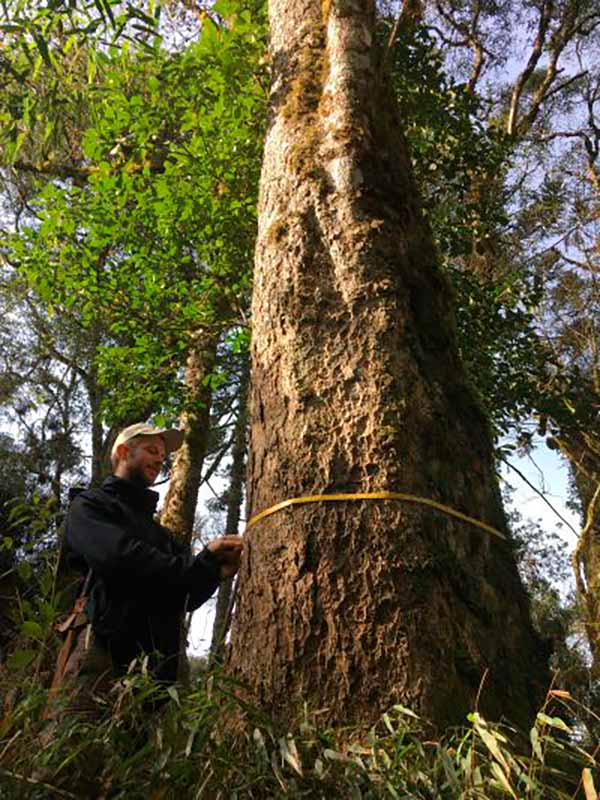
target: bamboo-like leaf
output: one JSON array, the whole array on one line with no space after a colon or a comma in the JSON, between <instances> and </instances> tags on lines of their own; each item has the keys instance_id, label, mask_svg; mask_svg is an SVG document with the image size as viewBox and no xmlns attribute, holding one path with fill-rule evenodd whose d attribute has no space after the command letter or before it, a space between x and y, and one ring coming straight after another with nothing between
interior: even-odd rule
<instances>
[{"instance_id":1,"label":"bamboo-like leaf","mask_svg":"<svg viewBox=\"0 0 600 800\"><path fill-rule=\"evenodd\" d=\"M586 800L598 800L598 794L595 788L591 769L585 767L582 772L582 782Z\"/></svg>"},{"instance_id":2,"label":"bamboo-like leaf","mask_svg":"<svg viewBox=\"0 0 600 800\"><path fill-rule=\"evenodd\" d=\"M571 730L570 728L560 717L551 717L547 715L540 711L537 715L537 721L550 726L564 731L570 734Z\"/></svg>"},{"instance_id":3,"label":"bamboo-like leaf","mask_svg":"<svg viewBox=\"0 0 600 800\"><path fill-rule=\"evenodd\" d=\"M294 739L289 736L287 737L281 737L279 740L280 751L283 759L285 761L297 772L300 777L303 777L303 772L297 748Z\"/></svg>"},{"instance_id":4,"label":"bamboo-like leaf","mask_svg":"<svg viewBox=\"0 0 600 800\"><path fill-rule=\"evenodd\" d=\"M504 742L507 740L502 735L487 728L487 725L476 712L474 715L474 723L475 729L478 734L492 755L502 767L507 775L511 770L500 748L500 742Z\"/></svg>"},{"instance_id":5,"label":"bamboo-like leaf","mask_svg":"<svg viewBox=\"0 0 600 800\"><path fill-rule=\"evenodd\" d=\"M396 704L393 706L393 710L397 711L402 714L411 717L415 719L419 719L419 716L415 712L408 708L400 704Z\"/></svg>"},{"instance_id":6,"label":"bamboo-like leaf","mask_svg":"<svg viewBox=\"0 0 600 800\"><path fill-rule=\"evenodd\" d=\"M491 769L495 776L498 780L502 787L505 791L507 793L516 800L518 799L499 763L495 762L491 762Z\"/></svg>"},{"instance_id":7,"label":"bamboo-like leaf","mask_svg":"<svg viewBox=\"0 0 600 800\"><path fill-rule=\"evenodd\" d=\"M530 732L530 739L534 753L539 760L543 762L544 758L543 753L540 742L539 733L536 727L533 727Z\"/></svg>"}]
</instances>

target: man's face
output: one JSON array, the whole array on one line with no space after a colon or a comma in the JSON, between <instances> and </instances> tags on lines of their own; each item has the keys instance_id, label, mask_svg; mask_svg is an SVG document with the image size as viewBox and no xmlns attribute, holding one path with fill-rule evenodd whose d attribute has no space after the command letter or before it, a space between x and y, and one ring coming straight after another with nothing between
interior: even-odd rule
<instances>
[{"instance_id":1,"label":"man's face","mask_svg":"<svg viewBox=\"0 0 600 800\"><path fill-rule=\"evenodd\" d=\"M166 456L165 444L163 438L159 435L150 435L148 436L140 436L122 446L128 450L125 454L124 465L121 476L137 485L147 487L154 483L160 472Z\"/></svg>"}]
</instances>

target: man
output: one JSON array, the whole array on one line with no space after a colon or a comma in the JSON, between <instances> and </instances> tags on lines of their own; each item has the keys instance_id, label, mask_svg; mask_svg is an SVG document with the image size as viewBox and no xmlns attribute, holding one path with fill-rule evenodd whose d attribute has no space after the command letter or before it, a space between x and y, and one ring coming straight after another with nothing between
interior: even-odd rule
<instances>
[{"instance_id":1,"label":"man","mask_svg":"<svg viewBox=\"0 0 600 800\"><path fill-rule=\"evenodd\" d=\"M242 547L242 537L230 535L215 539L196 557L153 518L159 495L149 489L159 475L166 455L178 449L183 441L182 431L157 429L143 422L124 428L116 439L111 456L113 473L100 488L84 491L75 498L68 514L65 539L70 558L83 572L92 571L86 610L92 629L81 635L67 665L65 677L76 676L87 685L81 697L104 690L112 678L125 673L131 661L142 654L149 655L149 670L160 682L171 683L176 680L182 612L195 610L213 594L221 579L232 576L238 571Z\"/></svg>"}]
</instances>

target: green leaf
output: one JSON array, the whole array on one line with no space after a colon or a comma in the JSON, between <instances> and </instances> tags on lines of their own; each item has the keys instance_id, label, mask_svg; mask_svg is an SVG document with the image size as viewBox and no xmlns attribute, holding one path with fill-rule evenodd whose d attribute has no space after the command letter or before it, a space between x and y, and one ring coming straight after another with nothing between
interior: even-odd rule
<instances>
[{"instance_id":1,"label":"green leaf","mask_svg":"<svg viewBox=\"0 0 600 800\"><path fill-rule=\"evenodd\" d=\"M48 624L52 624L58 615L58 612L55 606L45 600L39 603L39 611L40 611L44 621Z\"/></svg>"},{"instance_id":2,"label":"green leaf","mask_svg":"<svg viewBox=\"0 0 600 800\"><path fill-rule=\"evenodd\" d=\"M32 567L27 561L23 561L18 564L17 570L19 577L25 582L30 581L32 574Z\"/></svg>"},{"instance_id":3,"label":"green leaf","mask_svg":"<svg viewBox=\"0 0 600 800\"><path fill-rule=\"evenodd\" d=\"M93 84L96 76L97 70L97 65L95 57L90 54L87 64L87 80L88 84Z\"/></svg>"},{"instance_id":4,"label":"green leaf","mask_svg":"<svg viewBox=\"0 0 600 800\"><path fill-rule=\"evenodd\" d=\"M507 773L511 770L500 747L500 742L506 742L506 739L496 731L489 729L486 722L480 716L476 711L474 714L474 726L476 731L492 755Z\"/></svg>"},{"instance_id":5,"label":"green leaf","mask_svg":"<svg viewBox=\"0 0 600 800\"><path fill-rule=\"evenodd\" d=\"M539 733L535 727L530 730L530 739L532 746L533 751L537 758L543 763L544 758L543 753L540 742Z\"/></svg>"},{"instance_id":6,"label":"green leaf","mask_svg":"<svg viewBox=\"0 0 600 800\"><path fill-rule=\"evenodd\" d=\"M16 160L19 151L26 137L26 133L22 130L17 136L13 146L10 154L11 160Z\"/></svg>"},{"instance_id":7,"label":"green leaf","mask_svg":"<svg viewBox=\"0 0 600 800\"><path fill-rule=\"evenodd\" d=\"M498 780L505 792L517 800L518 800L517 796L513 790L507 778L507 777L498 763L494 761L491 764L491 770L494 774Z\"/></svg>"},{"instance_id":8,"label":"green leaf","mask_svg":"<svg viewBox=\"0 0 600 800\"><path fill-rule=\"evenodd\" d=\"M53 574L51 570L47 570L43 572L39 578L39 583L41 591L43 596L48 596L52 590L54 582L54 578Z\"/></svg>"},{"instance_id":9,"label":"green leaf","mask_svg":"<svg viewBox=\"0 0 600 800\"><path fill-rule=\"evenodd\" d=\"M44 61L48 67L53 68L53 64L50 52L47 41L40 35L33 31L32 32L33 38Z\"/></svg>"},{"instance_id":10,"label":"green leaf","mask_svg":"<svg viewBox=\"0 0 600 800\"><path fill-rule=\"evenodd\" d=\"M396 703L393 707L394 710L404 715L409 716L415 719L419 719L419 716L415 712L408 708L404 706Z\"/></svg>"},{"instance_id":11,"label":"green leaf","mask_svg":"<svg viewBox=\"0 0 600 800\"><path fill-rule=\"evenodd\" d=\"M46 123L44 130L43 139L43 143L46 144L50 138L54 130L54 120L49 119Z\"/></svg>"},{"instance_id":12,"label":"green leaf","mask_svg":"<svg viewBox=\"0 0 600 800\"><path fill-rule=\"evenodd\" d=\"M175 686L170 686L166 689L169 695L174 701L177 705L178 706L180 706L180 700L179 695L177 690Z\"/></svg>"},{"instance_id":13,"label":"green leaf","mask_svg":"<svg viewBox=\"0 0 600 800\"><path fill-rule=\"evenodd\" d=\"M389 715L386 713L387 714L383 714L382 719L385 725L390 732L391 734L395 734L396 732L391 722Z\"/></svg>"},{"instance_id":14,"label":"green leaf","mask_svg":"<svg viewBox=\"0 0 600 800\"><path fill-rule=\"evenodd\" d=\"M40 624L32 620L28 620L22 624L21 630L24 634L40 641L43 640L44 636L43 630Z\"/></svg>"},{"instance_id":15,"label":"green leaf","mask_svg":"<svg viewBox=\"0 0 600 800\"><path fill-rule=\"evenodd\" d=\"M23 669L30 665L38 653L33 650L19 650L9 656L7 663L10 669Z\"/></svg>"},{"instance_id":16,"label":"green leaf","mask_svg":"<svg viewBox=\"0 0 600 800\"><path fill-rule=\"evenodd\" d=\"M388 781L386 783L386 787L390 794L394 799L395 800L400 800L400 796L392 784Z\"/></svg>"},{"instance_id":17,"label":"green leaf","mask_svg":"<svg viewBox=\"0 0 600 800\"><path fill-rule=\"evenodd\" d=\"M537 722L559 729L565 732L570 733L571 729L561 718L557 717L551 717L541 712L537 713Z\"/></svg>"}]
</instances>

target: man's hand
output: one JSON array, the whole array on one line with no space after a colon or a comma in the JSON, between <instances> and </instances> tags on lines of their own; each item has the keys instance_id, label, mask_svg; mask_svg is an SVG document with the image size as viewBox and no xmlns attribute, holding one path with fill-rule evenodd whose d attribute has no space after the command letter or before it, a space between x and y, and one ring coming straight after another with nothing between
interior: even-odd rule
<instances>
[{"instance_id":1,"label":"man's hand","mask_svg":"<svg viewBox=\"0 0 600 800\"><path fill-rule=\"evenodd\" d=\"M243 540L241 536L237 535L226 535L210 541L206 547L215 557L220 566L220 575L221 579L233 577L238 571L240 564L241 556L243 549Z\"/></svg>"}]
</instances>

